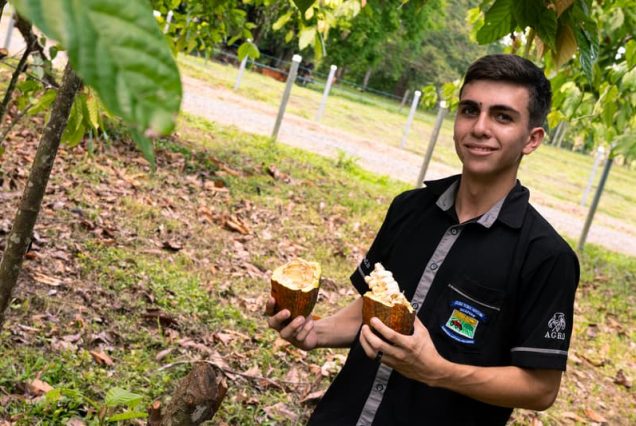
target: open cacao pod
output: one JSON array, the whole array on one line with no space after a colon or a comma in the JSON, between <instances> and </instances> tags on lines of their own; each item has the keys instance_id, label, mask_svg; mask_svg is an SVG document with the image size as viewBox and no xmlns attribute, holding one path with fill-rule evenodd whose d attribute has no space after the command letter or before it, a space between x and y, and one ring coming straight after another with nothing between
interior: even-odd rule
<instances>
[{"instance_id":1,"label":"open cacao pod","mask_svg":"<svg viewBox=\"0 0 636 426\"><path fill-rule=\"evenodd\" d=\"M413 333L413 326L416 314L410 303L401 292L391 273L383 268L381 264L376 263L373 272L365 278L371 290L367 292L363 295L363 305L362 309L363 319L363 323L368 325L373 329L370 324L370 318L375 317L381 320L384 324L401 334L410 335Z\"/></svg>"},{"instance_id":2,"label":"open cacao pod","mask_svg":"<svg viewBox=\"0 0 636 426\"><path fill-rule=\"evenodd\" d=\"M271 294L276 301L275 313L287 308L291 313L290 320L299 316L307 317L312 311L314 307L318 296L321 271L319 263L307 261L299 258L291 261L279 267L274 270L271 279Z\"/></svg>"}]
</instances>

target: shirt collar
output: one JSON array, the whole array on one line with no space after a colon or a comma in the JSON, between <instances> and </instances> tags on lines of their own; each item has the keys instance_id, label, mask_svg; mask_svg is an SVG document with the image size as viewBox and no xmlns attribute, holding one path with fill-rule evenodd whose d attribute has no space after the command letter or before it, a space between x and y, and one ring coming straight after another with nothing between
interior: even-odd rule
<instances>
[{"instance_id":1,"label":"shirt collar","mask_svg":"<svg viewBox=\"0 0 636 426\"><path fill-rule=\"evenodd\" d=\"M494 223L497 220L513 228L520 228L522 224L524 215L529 202L529 191L517 180L515 185L507 196L498 201L492 208L478 219L476 222L489 229ZM436 204L441 210L448 211L455 203L455 195L462 175L455 175L443 179L425 182L427 188L429 188L433 194L438 195Z\"/></svg>"}]
</instances>

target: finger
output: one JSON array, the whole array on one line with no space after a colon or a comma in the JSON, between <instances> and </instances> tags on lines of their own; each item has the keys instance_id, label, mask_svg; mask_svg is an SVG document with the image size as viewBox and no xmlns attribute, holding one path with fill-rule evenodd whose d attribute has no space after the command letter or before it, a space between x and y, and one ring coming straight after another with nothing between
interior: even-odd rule
<instances>
[{"instance_id":1,"label":"finger","mask_svg":"<svg viewBox=\"0 0 636 426\"><path fill-rule=\"evenodd\" d=\"M378 334L387 341L393 344L398 344L397 340L402 336L401 334L396 332L392 329L386 325L379 319L377 317L373 317L370 321L371 325Z\"/></svg>"},{"instance_id":2,"label":"finger","mask_svg":"<svg viewBox=\"0 0 636 426\"><path fill-rule=\"evenodd\" d=\"M289 310L285 309L272 316L268 317L268 323L269 327L279 331L283 328L283 324L289 319L291 314Z\"/></svg>"},{"instance_id":3,"label":"finger","mask_svg":"<svg viewBox=\"0 0 636 426\"><path fill-rule=\"evenodd\" d=\"M270 316L274 314L274 310L276 305L276 300L271 296L270 296L268 302L267 300L265 311L265 315Z\"/></svg>"},{"instance_id":4,"label":"finger","mask_svg":"<svg viewBox=\"0 0 636 426\"><path fill-rule=\"evenodd\" d=\"M280 335L283 339L287 340L291 340L295 338L299 330L303 325L305 321L305 317L299 316L292 320L289 324L280 330Z\"/></svg>"},{"instance_id":5,"label":"finger","mask_svg":"<svg viewBox=\"0 0 636 426\"><path fill-rule=\"evenodd\" d=\"M302 342L306 339L309 334L313 329L314 323L314 321L309 318L305 321L304 325L299 329L299 330L295 338L300 342Z\"/></svg>"},{"instance_id":6,"label":"finger","mask_svg":"<svg viewBox=\"0 0 636 426\"><path fill-rule=\"evenodd\" d=\"M359 341L366 355L370 358L375 358L377 351L371 344L368 339L368 334L373 334L367 325L363 325L361 331Z\"/></svg>"}]
</instances>

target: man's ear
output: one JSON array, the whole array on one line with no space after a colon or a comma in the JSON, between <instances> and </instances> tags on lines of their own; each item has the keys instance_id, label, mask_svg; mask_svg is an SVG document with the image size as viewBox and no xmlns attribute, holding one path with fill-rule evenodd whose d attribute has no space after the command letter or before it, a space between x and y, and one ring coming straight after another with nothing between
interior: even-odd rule
<instances>
[{"instance_id":1,"label":"man's ear","mask_svg":"<svg viewBox=\"0 0 636 426\"><path fill-rule=\"evenodd\" d=\"M538 148L541 144L545 136L545 131L543 127L536 127L531 130L528 139L522 151L524 155L528 155Z\"/></svg>"}]
</instances>

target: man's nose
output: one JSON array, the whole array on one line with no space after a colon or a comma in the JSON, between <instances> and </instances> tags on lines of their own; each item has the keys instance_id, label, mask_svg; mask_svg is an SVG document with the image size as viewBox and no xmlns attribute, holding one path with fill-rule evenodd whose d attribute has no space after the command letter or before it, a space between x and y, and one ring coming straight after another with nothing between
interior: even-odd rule
<instances>
[{"instance_id":1,"label":"man's nose","mask_svg":"<svg viewBox=\"0 0 636 426\"><path fill-rule=\"evenodd\" d=\"M472 130L475 136L482 137L486 137L490 136L490 124L488 116L485 112L481 112L478 117L474 121Z\"/></svg>"}]
</instances>

